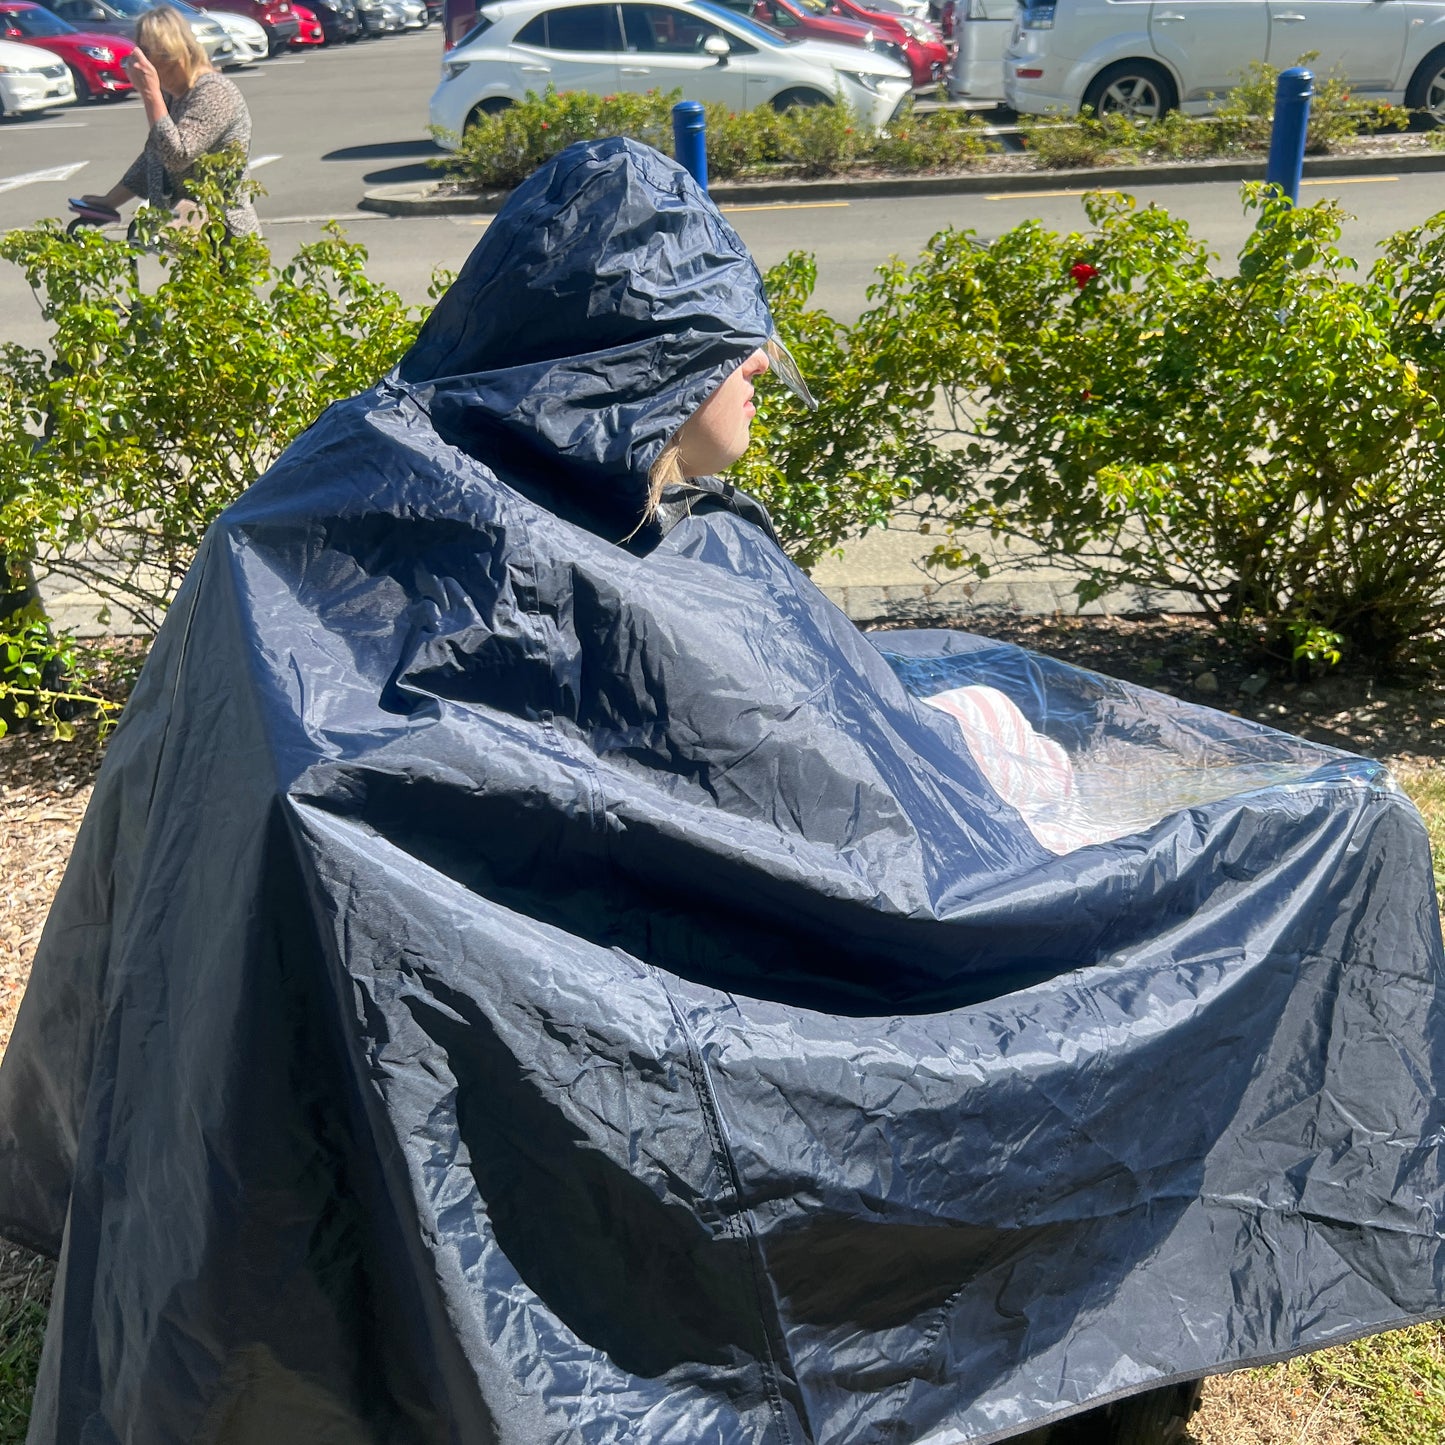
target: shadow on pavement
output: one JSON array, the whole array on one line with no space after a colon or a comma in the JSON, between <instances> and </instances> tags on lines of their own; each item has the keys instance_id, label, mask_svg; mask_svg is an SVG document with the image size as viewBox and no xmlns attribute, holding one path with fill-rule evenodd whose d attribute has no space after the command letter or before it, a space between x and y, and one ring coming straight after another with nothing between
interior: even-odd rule
<instances>
[{"instance_id":1,"label":"shadow on pavement","mask_svg":"<svg viewBox=\"0 0 1445 1445\"><path fill-rule=\"evenodd\" d=\"M410 140L378 143L346 147L328 152L321 156L322 161L344 161L391 160L438 155L442 154L441 150L429 137ZM377 178L386 173L377 173Z\"/></svg>"}]
</instances>

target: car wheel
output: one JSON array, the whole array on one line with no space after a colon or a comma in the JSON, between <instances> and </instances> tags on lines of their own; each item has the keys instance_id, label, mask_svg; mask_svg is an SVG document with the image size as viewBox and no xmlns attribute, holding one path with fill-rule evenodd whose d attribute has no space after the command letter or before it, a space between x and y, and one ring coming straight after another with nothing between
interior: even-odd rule
<instances>
[{"instance_id":1,"label":"car wheel","mask_svg":"<svg viewBox=\"0 0 1445 1445\"><path fill-rule=\"evenodd\" d=\"M1445 45L1429 53L1416 70L1407 87L1405 101L1407 108L1414 113L1414 117L1424 128L1433 128L1445 123Z\"/></svg>"},{"instance_id":2,"label":"car wheel","mask_svg":"<svg viewBox=\"0 0 1445 1445\"><path fill-rule=\"evenodd\" d=\"M82 74L78 69L67 62L67 67L70 71L74 84L77 101L82 104L97 101L100 97L91 90Z\"/></svg>"},{"instance_id":3,"label":"car wheel","mask_svg":"<svg viewBox=\"0 0 1445 1445\"><path fill-rule=\"evenodd\" d=\"M464 123L463 132L470 130L482 117L500 114L514 106L515 102L505 97L494 96L481 101L471 109Z\"/></svg>"},{"instance_id":4,"label":"car wheel","mask_svg":"<svg viewBox=\"0 0 1445 1445\"><path fill-rule=\"evenodd\" d=\"M1100 117L1115 113L1136 120L1158 119L1177 106L1177 95L1172 80L1160 66L1151 62L1130 60L1117 63L1106 68L1095 77L1083 95L1083 107Z\"/></svg>"},{"instance_id":5,"label":"car wheel","mask_svg":"<svg viewBox=\"0 0 1445 1445\"><path fill-rule=\"evenodd\" d=\"M801 88L785 90L772 100L773 109L780 113L795 107L809 107L819 105L830 105L834 103L831 97L819 91Z\"/></svg>"}]
</instances>

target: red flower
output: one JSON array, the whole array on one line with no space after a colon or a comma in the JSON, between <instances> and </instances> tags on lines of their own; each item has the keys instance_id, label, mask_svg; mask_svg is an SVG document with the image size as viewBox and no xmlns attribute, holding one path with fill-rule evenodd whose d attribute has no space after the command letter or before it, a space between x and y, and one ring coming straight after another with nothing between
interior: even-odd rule
<instances>
[{"instance_id":1,"label":"red flower","mask_svg":"<svg viewBox=\"0 0 1445 1445\"><path fill-rule=\"evenodd\" d=\"M544 130L549 129L549 123L543 120L540 124L540 128Z\"/></svg>"},{"instance_id":2,"label":"red flower","mask_svg":"<svg viewBox=\"0 0 1445 1445\"><path fill-rule=\"evenodd\" d=\"M1093 399L1093 395L1091 391L1085 388L1080 395L1080 400L1087 403Z\"/></svg>"},{"instance_id":3,"label":"red flower","mask_svg":"<svg viewBox=\"0 0 1445 1445\"><path fill-rule=\"evenodd\" d=\"M1086 262L1077 262L1070 269L1070 274L1075 283L1080 290L1085 289L1089 283L1099 275L1098 269Z\"/></svg>"}]
</instances>

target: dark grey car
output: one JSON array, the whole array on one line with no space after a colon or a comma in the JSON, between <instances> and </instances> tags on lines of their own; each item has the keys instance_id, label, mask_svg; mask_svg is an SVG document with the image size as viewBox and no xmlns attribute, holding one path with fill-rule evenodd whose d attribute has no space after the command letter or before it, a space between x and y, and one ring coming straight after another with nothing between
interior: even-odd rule
<instances>
[{"instance_id":1,"label":"dark grey car","mask_svg":"<svg viewBox=\"0 0 1445 1445\"><path fill-rule=\"evenodd\" d=\"M38 0L61 18L85 31L118 34L132 39L138 18L154 6L153 0ZM214 19L180 0L165 0L186 18L210 61L220 67L231 59L234 47L228 35Z\"/></svg>"}]
</instances>

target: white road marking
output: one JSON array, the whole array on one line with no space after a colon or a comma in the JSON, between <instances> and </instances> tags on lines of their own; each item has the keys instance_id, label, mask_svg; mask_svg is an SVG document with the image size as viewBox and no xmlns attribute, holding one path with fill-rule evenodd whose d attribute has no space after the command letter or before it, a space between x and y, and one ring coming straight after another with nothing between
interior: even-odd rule
<instances>
[{"instance_id":1,"label":"white road marking","mask_svg":"<svg viewBox=\"0 0 1445 1445\"><path fill-rule=\"evenodd\" d=\"M87 128L89 122L63 121L46 121L37 123L33 122L26 127L27 132L55 129Z\"/></svg>"},{"instance_id":2,"label":"white road marking","mask_svg":"<svg viewBox=\"0 0 1445 1445\"><path fill-rule=\"evenodd\" d=\"M47 182L61 182L67 180L88 164L87 160L20 174L0 179L0 192L12 190L31 184Z\"/></svg>"},{"instance_id":3,"label":"white road marking","mask_svg":"<svg viewBox=\"0 0 1445 1445\"><path fill-rule=\"evenodd\" d=\"M302 58L272 59L268 61L268 67L295 65L302 65L306 63L305 57Z\"/></svg>"},{"instance_id":4,"label":"white road marking","mask_svg":"<svg viewBox=\"0 0 1445 1445\"><path fill-rule=\"evenodd\" d=\"M252 158L249 163L249 169L253 171L263 166L283 158L281 154L267 154L261 156Z\"/></svg>"}]
</instances>

